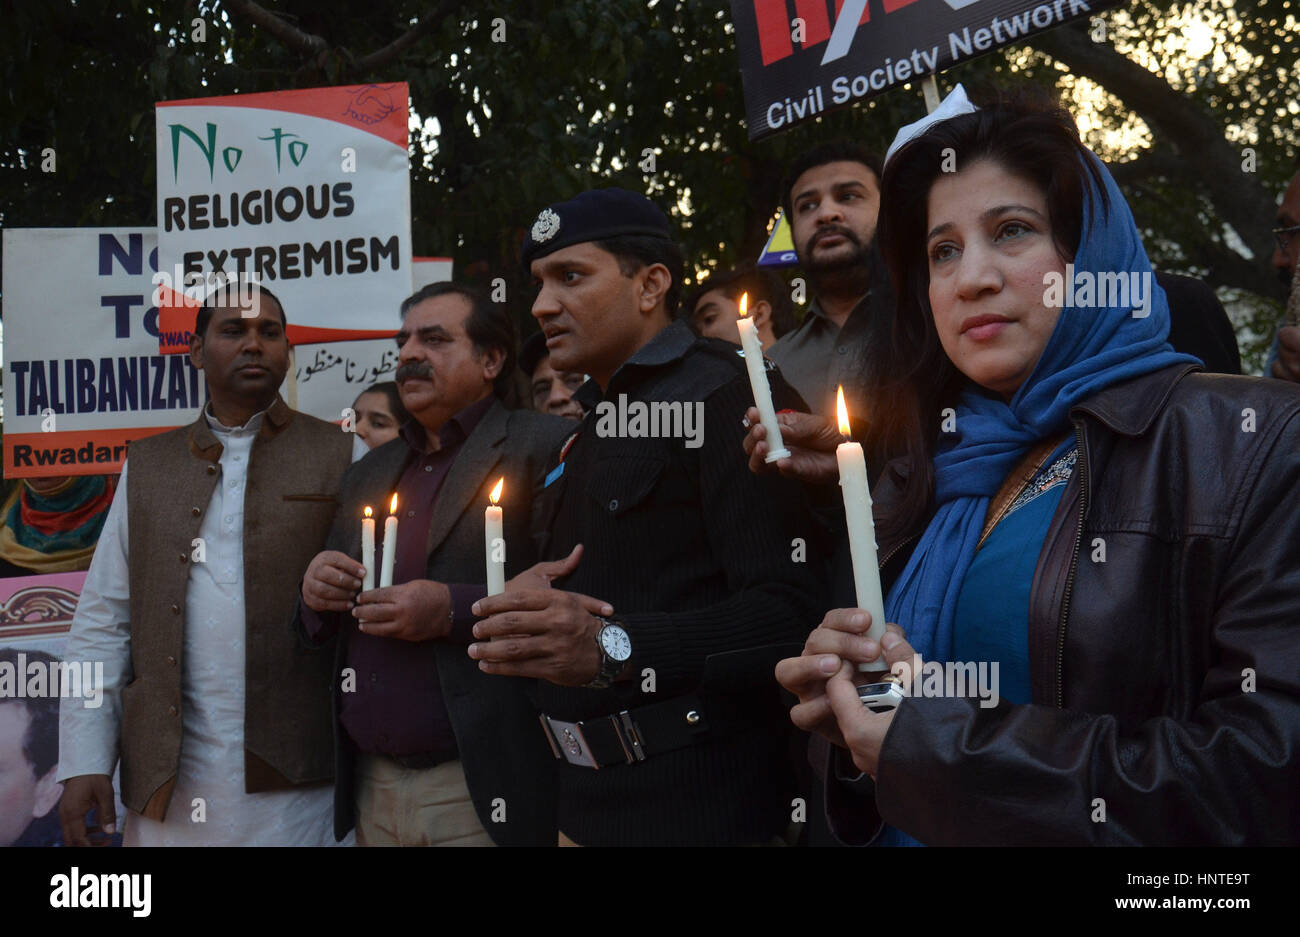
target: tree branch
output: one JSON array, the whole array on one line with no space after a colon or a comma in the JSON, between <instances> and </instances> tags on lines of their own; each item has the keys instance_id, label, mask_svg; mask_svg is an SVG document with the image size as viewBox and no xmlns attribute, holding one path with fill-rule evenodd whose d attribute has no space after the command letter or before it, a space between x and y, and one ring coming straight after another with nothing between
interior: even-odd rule
<instances>
[{"instance_id":1,"label":"tree branch","mask_svg":"<svg viewBox=\"0 0 1300 937\"><path fill-rule=\"evenodd\" d=\"M1253 267L1256 272L1250 283L1239 284L1265 296L1280 295L1269 264L1272 247L1267 228L1275 210L1275 200L1253 174L1242 171L1240 152L1226 141L1218 124L1185 96L1175 91L1162 79L1105 44L1092 42L1087 32L1070 25L1039 34L1031 44L1068 67L1074 74L1089 78L1117 96L1146 122L1166 147L1176 148L1178 168L1162 174L1189 181L1205 189L1221 218L1231 225L1255 255L1255 261L1241 261Z\"/></svg>"},{"instance_id":2,"label":"tree branch","mask_svg":"<svg viewBox=\"0 0 1300 937\"><path fill-rule=\"evenodd\" d=\"M221 0L225 6L236 13L243 15L250 23L266 30L286 46L304 55L317 59L328 50L328 45L324 39L318 36L301 31L274 13L270 12L252 0Z\"/></svg>"},{"instance_id":3,"label":"tree branch","mask_svg":"<svg viewBox=\"0 0 1300 937\"><path fill-rule=\"evenodd\" d=\"M441 25L442 21L459 7L463 5L463 0L443 0L436 7L422 16L417 23L401 36L383 48L355 61L354 66L359 74L369 73L383 68L400 57L403 53L420 39Z\"/></svg>"},{"instance_id":4,"label":"tree branch","mask_svg":"<svg viewBox=\"0 0 1300 937\"><path fill-rule=\"evenodd\" d=\"M1177 178L1184 169L1177 155L1171 148L1157 147L1146 152L1133 161L1107 164L1117 183L1123 186L1134 186L1155 177Z\"/></svg>"}]
</instances>

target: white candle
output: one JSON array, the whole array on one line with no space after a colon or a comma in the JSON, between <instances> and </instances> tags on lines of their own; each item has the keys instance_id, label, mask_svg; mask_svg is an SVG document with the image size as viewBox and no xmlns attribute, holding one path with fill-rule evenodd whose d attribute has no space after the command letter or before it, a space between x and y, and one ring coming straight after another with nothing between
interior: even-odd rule
<instances>
[{"instance_id":1,"label":"white candle","mask_svg":"<svg viewBox=\"0 0 1300 937\"><path fill-rule=\"evenodd\" d=\"M791 455L784 445L772 400L760 341L753 321L747 316L747 293L742 295L740 305L740 318L737 323L751 387L762 424L766 427L769 452L764 462L771 463Z\"/></svg>"},{"instance_id":2,"label":"white candle","mask_svg":"<svg viewBox=\"0 0 1300 937\"><path fill-rule=\"evenodd\" d=\"M365 506L362 524L361 561L365 570L363 580L362 591L373 590L375 581L374 568L375 546L375 523L371 506Z\"/></svg>"},{"instance_id":3,"label":"white candle","mask_svg":"<svg viewBox=\"0 0 1300 937\"><path fill-rule=\"evenodd\" d=\"M490 493L491 504L485 509L485 539L487 595L496 595L505 592L505 544L503 534L503 510L498 504L503 488L504 478L501 477Z\"/></svg>"},{"instance_id":4,"label":"white candle","mask_svg":"<svg viewBox=\"0 0 1300 937\"><path fill-rule=\"evenodd\" d=\"M877 641L886 633L882 591L877 560L877 548L868 478L863 450L860 444L851 441L839 444L836 453L846 517L858 608L865 610L871 615L871 624L867 636ZM847 436L850 431L842 387L837 392L837 407L840 431ZM885 665L882 654L874 663L858 665L861 671L882 669Z\"/></svg>"},{"instance_id":5,"label":"white candle","mask_svg":"<svg viewBox=\"0 0 1300 937\"><path fill-rule=\"evenodd\" d=\"M397 496L395 492L390 502L390 513L385 522L384 531L383 552L379 587L384 588L393 585L393 575L396 547L397 527L398 521L395 513L397 505Z\"/></svg>"}]
</instances>

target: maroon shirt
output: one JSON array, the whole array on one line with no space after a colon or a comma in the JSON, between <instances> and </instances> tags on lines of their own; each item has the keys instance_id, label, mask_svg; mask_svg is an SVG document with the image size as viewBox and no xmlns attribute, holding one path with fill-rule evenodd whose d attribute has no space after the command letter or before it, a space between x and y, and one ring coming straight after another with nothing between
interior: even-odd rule
<instances>
[{"instance_id":1,"label":"maroon shirt","mask_svg":"<svg viewBox=\"0 0 1300 937\"><path fill-rule=\"evenodd\" d=\"M328 640L344 622L347 647L344 664L356 674L355 692L343 692L340 721L360 753L433 756L439 762L458 758L455 737L440 688L433 641L420 642L363 634L350 613L316 613L300 601L303 622L309 636L317 642ZM465 441L494 402L491 395L465 408L440 428L440 450L426 453L426 430L417 420L408 421L399 432L414 456L398 482L398 530L393 578L394 585L426 578L429 528L441 486ZM444 640L465 646L473 641L472 628L477 619L470 610L474 602L486 595L486 584L449 584L453 610L452 630ZM382 562L383 530L387 504L376 515L376 578Z\"/></svg>"}]
</instances>

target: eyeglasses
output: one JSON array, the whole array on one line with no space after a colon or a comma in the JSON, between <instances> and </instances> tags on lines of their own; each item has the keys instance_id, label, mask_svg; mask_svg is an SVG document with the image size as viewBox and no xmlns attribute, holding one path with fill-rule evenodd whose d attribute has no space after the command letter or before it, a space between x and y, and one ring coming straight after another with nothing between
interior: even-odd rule
<instances>
[{"instance_id":1,"label":"eyeglasses","mask_svg":"<svg viewBox=\"0 0 1300 937\"><path fill-rule=\"evenodd\" d=\"M1300 233L1300 224L1295 226L1272 229L1272 233L1279 250L1285 253L1288 249L1290 236Z\"/></svg>"}]
</instances>

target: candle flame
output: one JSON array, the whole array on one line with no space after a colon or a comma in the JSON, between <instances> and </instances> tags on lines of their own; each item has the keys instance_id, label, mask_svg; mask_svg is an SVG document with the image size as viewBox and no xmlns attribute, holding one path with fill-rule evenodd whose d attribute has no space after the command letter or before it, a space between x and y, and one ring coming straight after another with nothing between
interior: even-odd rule
<instances>
[{"instance_id":1,"label":"candle flame","mask_svg":"<svg viewBox=\"0 0 1300 937\"><path fill-rule=\"evenodd\" d=\"M748 293L744 292L741 297L739 305L739 313L740 317L747 317L748 313L747 308Z\"/></svg>"},{"instance_id":2,"label":"candle flame","mask_svg":"<svg viewBox=\"0 0 1300 937\"><path fill-rule=\"evenodd\" d=\"M837 388L837 412L839 428L840 432L846 436L850 435L851 431L842 385Z\"/></svg>"},{"instance_id":3,"label":"candle flame","mask_svg":"<svg viewBox=\"0 0 1300 937\"><path fill-rule=\"evenodd\" d=\"M490 499L492 504L494 505L498 504L503 489L504 477L502 476L498 481L490 493Z\"/></svg>"},{"instance_id":4,"label":"candle flame","mask_svg":"<svg viewBox=\"0 0 1300 937\"><path fill-rule=\"evenodd\" d=\"M373 513L371 506L366 506L363 513L366 518L371 518Z\"/></svg>"},{"instance_id":5,"label":"candle flame","mask_svg":"<svg viewBox=\"0 0 1300 937\"><path fill-rule=\"evenodd\" d=\"M394 493L390 501L390 514L395 514L397 509L397 495L398 494Z\"/></svg>"}]
</instances>

